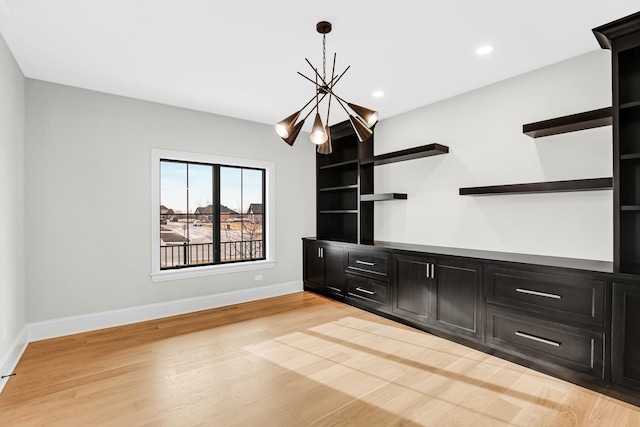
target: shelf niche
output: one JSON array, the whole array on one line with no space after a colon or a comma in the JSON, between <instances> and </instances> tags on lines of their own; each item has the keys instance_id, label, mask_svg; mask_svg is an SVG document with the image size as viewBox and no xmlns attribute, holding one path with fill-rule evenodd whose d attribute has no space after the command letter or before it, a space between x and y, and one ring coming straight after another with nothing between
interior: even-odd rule
<instances>
[{"instance_id":1,"label":"shelf niche","mask_svg":"<svg viewBox=\"0 0 640 427\"><path fill-rule=\"evenodd\" d=\"M542 182L491 186L459 188L459 195L486 195L509 194L522 194L545 193L579 191L586 191L609 190L613 187L613 178L594 178L592 179L586 179Z\"/></svg>"},{"instance_id":2,"label":"shelf niche","mask_svg":"<svg viewBox=\"0 0 640 427\"><path fill-rule=\"evenodd\" d=\"M523 133L533 138L543 137L605 126L612 125L612 106L604 108L566 116L551 119L523 125Z\"/></svg>"}]
</instances>

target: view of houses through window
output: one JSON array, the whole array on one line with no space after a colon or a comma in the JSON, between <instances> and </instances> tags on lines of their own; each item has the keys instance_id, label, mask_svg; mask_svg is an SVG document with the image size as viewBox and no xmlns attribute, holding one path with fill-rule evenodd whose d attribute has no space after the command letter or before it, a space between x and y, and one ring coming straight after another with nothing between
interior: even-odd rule
<instances>
[{"instance_id":1,"label":"view of houses through window","mask_svg":"<svg viewBox=\"0 0 640 427\"><path fill-rule=\"evenodd\" d=\"M260 169L170 160L160 160L160 268L163 269L265 259L265 246L263 205L265 198L265 169Z\"/></svg>"}]
</instances>

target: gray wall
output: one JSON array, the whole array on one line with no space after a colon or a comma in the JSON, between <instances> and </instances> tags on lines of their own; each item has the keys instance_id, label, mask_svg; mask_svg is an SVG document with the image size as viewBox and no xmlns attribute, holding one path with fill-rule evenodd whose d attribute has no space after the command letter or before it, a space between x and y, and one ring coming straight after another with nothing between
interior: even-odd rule
<instances>
[{"instance_id":1,"label":"gray wall","mask_svg":"<svg viewBox=\"0 0 640 427\"><path fill-rule=\"evenodd\" d=\"M24 150L25 106L25 79L1 35L0 38L0 203L1 207L0 212L0 365L10 346L25 324L25 279L24 234L24 183L25 163Z\"/></svg>"},{"instance_id":2,"label":"gray wall","mask_svg":"<svg viewBox=\"0 0 640 427\"><path fill-rule=\"evenodd\" d=\"M26 237L28 257L27 280L28 321L32 322L226 292L302 280L301 237L315 234L314 147L303 135L294 147L290 147L279 139L270 126L33 80L27 79L26 186ZM151 283L150 176L150 156L152 148L156 148L271 161L275 163L276 267L272 269L156 283ZM265 278L258 282L253 279L257 273Z\"/></svg>"},{"instance_id":3,"label":"gray wall","mask_svg":"<svg viewBox=\"0 0 640 427\"><path fill-rule=\"evenodd\" d=\"M376 154L437 142L451 147L447 155L375 167L376 193L399 192L408 194L408 200L379 203L375 208L375 238L380 240L603 260L610 261L613 253L612 191L521 195L481 196L458 196L458 188L465 187L603 177L612 177L612 127L607 127L537 139L522 135L523 124L610 106L612 101L610 51L599 50L415 110L380 122L376 129L375 142Z\"/></svg>"}]
</instances>

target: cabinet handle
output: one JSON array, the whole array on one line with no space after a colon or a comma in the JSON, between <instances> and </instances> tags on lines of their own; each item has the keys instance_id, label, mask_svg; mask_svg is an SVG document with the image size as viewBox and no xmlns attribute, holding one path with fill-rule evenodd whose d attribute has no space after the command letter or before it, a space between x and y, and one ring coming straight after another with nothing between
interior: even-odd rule
<instances>
[{"instance_id":1,"label":"cabinet handle","mask_svg":"<svg viewBox=\"0 0 640 427\"><path fill-rule=\"evenodd\" d=\"M426 275L427 279L433 279L435 274L435 265L431 263L428 263L427 266L426 271Z\"/></svg>"},{"instance_id":2,"label":"cabinet handle","mask_svg":"<svg viewBox=\"0 0 640 427\"><path fill-rule=\"evenodd\" d=\"M365 262L367 261L356 260L355 263L358 264L369 266L375 266L376 264L377 263Z\"/></svg>"},{"instance_id":3,"label":"cabinet handle","mask_svg":"<svg viewBox=\"0 0 640 427\"><path fill-rule=\"evenodd\" d=\"M372 291L359 287L357 287L356 290L357 291L371 295L375 295L377 293L373 291Z\"/></svg>"},{"instance_id":4,"label":"cabinet handle","mask_svg":"<svg viewBox=\"0 0 640 427\"><path fill-rule=\"evenodd\" d=\"M531 290L519 288L518 287L515 291L519 293L527 294L532 295L549 298L556 299L561 299L562 297L561 295L553 294Z\"/></svg>"},{"instance_id":5,"label":"cabinet handle","mask_svg":"<svg viewBox=\"0 0 640 427\"><path fill-rule=\"evenodd\" d=\"M521 337L531 340L549 345L556 347L560 347L561 343L555 341L549 340L531 335L521 332L517 331L516 330L515 335Z\"/></svg>"}]
</instances>

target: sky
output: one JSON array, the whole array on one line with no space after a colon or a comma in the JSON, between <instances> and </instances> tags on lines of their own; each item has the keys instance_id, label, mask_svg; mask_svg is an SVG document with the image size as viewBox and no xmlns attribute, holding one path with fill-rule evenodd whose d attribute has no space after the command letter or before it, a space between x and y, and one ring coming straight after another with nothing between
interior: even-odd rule
<instances>
[{"instance_id":1,"label":"sky","mask_svg":"<svg viewBox=\"0 0 640 427\"><path fill-rule=\"evenodd\" d=\"M160 165L161 185L160 203L166 207L172 209L176 212L180 211L192 213L198 207L204 207L212 204L213 185L212 180L213 167L208 165L190 164L174 162L161 161ZM221 191L221 204L237 212L246 212L251 203L262 203L262 174L260 170L244 169L233 167L220 167ZM189 185L189 191L187 194L187 177Z\"/></svg>"}]
</instances>

